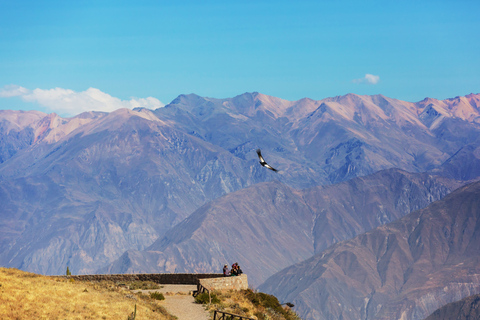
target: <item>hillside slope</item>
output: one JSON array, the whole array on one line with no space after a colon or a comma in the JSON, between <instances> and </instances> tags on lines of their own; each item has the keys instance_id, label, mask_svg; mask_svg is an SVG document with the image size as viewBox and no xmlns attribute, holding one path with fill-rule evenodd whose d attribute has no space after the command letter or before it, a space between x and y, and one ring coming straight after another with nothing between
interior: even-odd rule
<instances>
[{"instance_id":1,"label":"hillside slope","mask_svg":"<svg viewBox=\"0 0 480 320\"><path fill-rule=\"evenodd\" d=\"M269 278L259 289L277 295L281 300L288 301L293 300L296 306L296 310L303 319L423 319L435 310L445 304L480 292L480 181L459 189L424 209L416 211L395 222L380 227L334 246L301 263L287 268Z\"/></svg>"},{"instance_id":2,"label":"hillside slope","mask_svg":"<svg viewBox=\"0 0 480 320\"><path fill-rule=\"evenodd\" d=\"M122 289L111 283L92 283L68 281L67 279L53 278L25 272L14 269L0 268L0 313L2 320L31 319L126 319L136 310L136 320L171 320L176 319L171 315L153 299L141 299L128 290Z\"/></svg>"},{"instance_id":3,"label":"hillside slope","mask_svg":"<svg viewBox=\"0 0 480 320\"><path fill-rule=\"evenodd\" d=\"M476 295L470 296L458 301L450 303L438 309L424 320L469 320L480 319L480 295Z\"/></svg>"}]
</instances>

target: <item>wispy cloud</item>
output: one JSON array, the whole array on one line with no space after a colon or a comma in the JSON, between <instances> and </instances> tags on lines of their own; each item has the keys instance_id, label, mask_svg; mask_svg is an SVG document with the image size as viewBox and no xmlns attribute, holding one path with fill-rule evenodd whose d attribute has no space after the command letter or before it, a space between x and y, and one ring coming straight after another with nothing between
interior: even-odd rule
<instances>
[{"instance_id":1,"label":"wispy cloud","mask_svg":"<svg viewBox=\"0 0 480 320\"><path fill-rule=\"evenodd\" d=\"M52 111L60 114L75 115L87 111L103 111L110 112L122 108L127 108L132 109L138 107L142 107L150 109L154 109L165 106L162 102L153 97L141 98L132 98L129 100L124 100L114 97L95 88L90 88L81 92L77 92L73 90L61 88L45 89L38 89L30 90L20 86L14 85L10 85L0 89L0 98L19 97L23 100L29 102L36 102L41 105Z\"/></svg>"},{"instance_id":2,"label":"wispy cloud","mask_svg":"<svg viewBox=\"0 0 480 320\"><path fill-rule=\"evenodd\" d=\"M30 91L29 90L20 86L14 85L8 85L1 89L0 90L0 97L5 98L20 96L21 96L28 93Z\"/></svg>"},{"instance_id":3,"label":"wispy cloud","mask_svg":"<svg viewBox=\"0 0 480 320\"><path fill-rule=\"evenodd\" d=\"M362 78L353 80L354 83L363 83L372 84L376 84L380 81L380 77L378 75L368 74L364 74L366 75Z\"/></svg>"}]
</instances>

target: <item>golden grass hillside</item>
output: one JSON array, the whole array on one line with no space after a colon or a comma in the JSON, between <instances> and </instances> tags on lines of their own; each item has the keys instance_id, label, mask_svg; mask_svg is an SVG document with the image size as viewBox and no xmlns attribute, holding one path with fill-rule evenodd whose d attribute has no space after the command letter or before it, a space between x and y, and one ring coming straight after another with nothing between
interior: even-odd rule
<instances>
[{"instance_id":1,"label":"golden grass hillside","mask_svg":"<svg viewBox=\"0 0 480 320\"><path fill-rule=\"evenodd\" d=\"M237 291L231 290L214 291L213 290L209 299L208 293L204 293L196 297L196 302L205 304L207 309L213 315L214 310L218 310L259 320L301 320L296 313L288 307L281 305L277 298L274 296L260 292L256 292L250 289L247 290L241 290ZM211 298L211 304L209 303Z\"/></svg>"},{"instance_id":2,"label":"golden grass hillside","mask_svg":"<svg viewBox=\"0 0 480 320\"><path fill-rule=\"evenodd\" d=\"M4 320L15 319L46 319L50 320L59 319L126 319L133 313L136 304L136 320L170 320L175 318L170 315L152 299L146 296L133 295L131 291L119 288L112 283L100 283L78 282L61 278L48 277L21 271L16 269L0 268L0 319Z\"/></svg>"}]
</instances>

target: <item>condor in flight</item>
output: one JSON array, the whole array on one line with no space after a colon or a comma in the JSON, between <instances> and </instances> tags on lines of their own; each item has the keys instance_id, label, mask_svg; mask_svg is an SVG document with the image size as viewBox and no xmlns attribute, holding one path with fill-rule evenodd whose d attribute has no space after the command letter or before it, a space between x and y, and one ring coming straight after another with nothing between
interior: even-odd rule
<instances>
[{"instance_id":1,"label":"condor in flight","mask_svg":"<svg viewBox=\"0 0 480 320\"><path fill-rule=\"evenodd\" d=\"M276 170L276 169L272 167L268 164L267 163L262 156L261 151L262 150L258 149L256 151L258 155L259 159L259 162L262 166L267 168L273 171L277 172L279 170Z\"/></svg>"}]
</instances>

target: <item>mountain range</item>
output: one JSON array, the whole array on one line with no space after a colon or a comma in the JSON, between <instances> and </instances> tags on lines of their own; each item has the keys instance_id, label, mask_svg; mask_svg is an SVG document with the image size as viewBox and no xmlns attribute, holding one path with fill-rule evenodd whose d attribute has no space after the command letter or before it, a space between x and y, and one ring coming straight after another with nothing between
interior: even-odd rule
<instances>
[{"instance_id":1,"label":"mountain range","mask_svg":"<svg viewBox=\"0 0 480 320\"><path fill-rule=\"evenodd\" d=\"M238 261L256 286L282 269L328 250L331 246L398 219L443 197L449 192L480 177L480 94L475 94L443 100L428 98L415 103L398 100L379 95L363 96L352 94L319 100L305 99L288 101L258 93L246 93L233 98L221 99L201 97L193 94L181 95L166 106L156 110L138 109L133 110L121 109L111 113L89 112L70 118L34 111L0 111L0 265L45 274L63 274L67 266L76 274L99 272L198 272L219 270L223 264ZM280 171L275 173L260 166L255 151L260 147L265 159Z\"/></svg>"}]
</instances>

